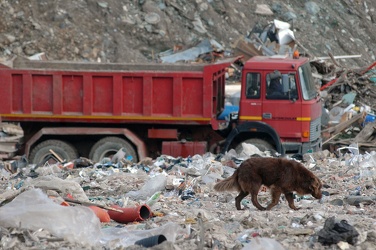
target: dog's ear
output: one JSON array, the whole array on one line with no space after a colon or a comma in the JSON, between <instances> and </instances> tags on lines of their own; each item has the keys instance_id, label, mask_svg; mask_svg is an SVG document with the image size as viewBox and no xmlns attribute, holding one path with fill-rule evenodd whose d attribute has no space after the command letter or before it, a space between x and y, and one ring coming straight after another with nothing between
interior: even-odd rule
<instances>
[{"instance_id":1,"label":"dog's ear","mask_svg":"<svg viewBox=\"0 0 376 250\"><path fill-rule=\"evenodd\" d=\"M311 180L311 183L312 191L316 190L320 190L322 186L321 182L317 177L313 177Z\"/></svg>"},{"instance_id":2,"label":"dog's ear","mask_svg":"<svg viewBox=\"0 0 376 250\"><path fill-rule=\"evenodd\" d=\"M320 199L322 195L321 191L322 185L321 181L317 177L313 177L311 178L311 182L309 188L309 189L313 197Z\"/></svg>"}]
</instances>

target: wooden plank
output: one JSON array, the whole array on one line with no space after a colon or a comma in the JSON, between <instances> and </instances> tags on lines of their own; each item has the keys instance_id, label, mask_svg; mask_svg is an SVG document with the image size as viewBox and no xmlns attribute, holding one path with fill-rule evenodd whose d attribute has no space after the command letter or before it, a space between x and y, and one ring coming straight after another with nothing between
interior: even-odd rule
<instances>
[{"instance_id":1,"label":"wooden plank","mask_svg":"<svg viewBox=\"0 0 376 250\"><path fill-rule=\"evenodd\" d=\"M341 123L333 127L330 127L326 129L322 130L322 132L327 132L336 134L343 131L344 130L350 126L354 123L360 121L358 120L364 119L364 118L366 114L365 111L354 116L349 120Z\"/></svg>"}]
</instances>

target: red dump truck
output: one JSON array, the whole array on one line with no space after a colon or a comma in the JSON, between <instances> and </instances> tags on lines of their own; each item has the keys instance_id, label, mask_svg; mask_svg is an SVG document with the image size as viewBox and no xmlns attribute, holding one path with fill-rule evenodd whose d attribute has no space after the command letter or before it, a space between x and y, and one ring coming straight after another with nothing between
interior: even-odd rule
<instances>
[{"instance_id":1,"label":"red dump truck","mask_svg":"<svg viewBox=\"0 0 376 250\"><path fill-rule=\"evenodd\" d=\"M238 112L226 112L225 97L226 69L238 59L230 58L211 64L130 64L42 61L33 61L18 57L14 59L0 64L0 115L3 122L19 124L24 132L23 143L17 154L25 154L31 163L39 163L49 160L69 160L86 157L98 162L105 157L109 157L123 148L128 159L136 162L146 157L156 157L162 154L185 157L210 151L214 153L225 152L232 148L240 151L243 142L252 143L262 149L270 149L279 153L316 151L321 148L320 128L321 104L312 78L310 65L307 58L292 59L285 57L257 57L242 63L241 90ZM284 90L280 96L274 96L268 93L270 82L278 72Z\"/></svg>"}]
</instances>

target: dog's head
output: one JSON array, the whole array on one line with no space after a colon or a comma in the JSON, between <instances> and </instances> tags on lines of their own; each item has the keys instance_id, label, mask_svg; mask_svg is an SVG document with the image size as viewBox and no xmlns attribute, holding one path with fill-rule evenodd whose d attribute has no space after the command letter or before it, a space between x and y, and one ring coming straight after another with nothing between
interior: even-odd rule
<instances>
[{"instance_id":1,"label":"dog's head","mask_svg":"<svg viewBox=\"0 0 376 250\"><path fill-rule=\"evenodd\" d=\"M311 182L309 188L310 192L313 197L317 199L321 199L322 197L322 191L321 193L322 184L320 180L315 175L312 179L311 177Z\"/></svg>"}]
</instances>

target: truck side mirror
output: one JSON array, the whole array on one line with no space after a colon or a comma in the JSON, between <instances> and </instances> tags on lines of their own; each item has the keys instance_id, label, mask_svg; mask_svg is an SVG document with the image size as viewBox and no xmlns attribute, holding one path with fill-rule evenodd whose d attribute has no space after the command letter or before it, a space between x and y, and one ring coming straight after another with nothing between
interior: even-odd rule
<instances>
[{"instance_id":1,"label":"truck side mirror","mask_svg":"<svg viewBox=\"0 0 376 250\"><path fill-rule=\"evenodd\" d=\"M287 93L290 89L289 82L289 75L287 74L283 74L282 77L282 89L283 93Z\"/></svg>"}]
</instances>

